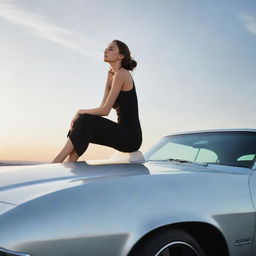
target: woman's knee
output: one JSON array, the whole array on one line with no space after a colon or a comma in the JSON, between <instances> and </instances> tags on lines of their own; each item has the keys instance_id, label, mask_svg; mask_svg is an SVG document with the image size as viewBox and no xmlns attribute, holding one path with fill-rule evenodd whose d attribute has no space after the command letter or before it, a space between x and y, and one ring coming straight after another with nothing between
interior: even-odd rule
<instances>
[{"instance_id":1,"label":"woman's knee","mask_svg":"<svg viewBox=\"0 0 256 256\"><path fill-rule=\"evenodd\" d=\"M88 125L89 122L90 124L92 119L91 115L87 114L80 114L76 121L75 120L75 125L77 126L81 126Z\"/></svg>"},{"instance_id":2,"label":"woman's knee","mask_svg":"<svg viewBox=\"0 0 256 256\"><path fill-rule=\"evenodd\" d=\"M78 119L84 122L89 122L93 120L95 120L95 119L97 116L89 114L80 114Z\"/></svg>"}]
</instances>

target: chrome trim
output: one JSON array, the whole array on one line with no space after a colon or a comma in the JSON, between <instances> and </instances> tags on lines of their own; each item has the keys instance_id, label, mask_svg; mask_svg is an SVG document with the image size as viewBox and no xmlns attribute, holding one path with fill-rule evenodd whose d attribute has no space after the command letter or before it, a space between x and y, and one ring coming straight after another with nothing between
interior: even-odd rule
<instances>
[{"instance_id":1,"label":"chrome trim","mask_svg":"<svg viewBox=\"0 0 256 256\"><path fill-rule=\"evenodd\" d=\"M161 254L165 249L174 245L178 245L179 244L184 245L188 247L193 250L194 253L198 256L199 256L198 252L190 245L184 242L180 241L177 241L169 243L159 250L155 256L160 256L160 252Z\"/></svg>"},{"instance_id":2,"label":"chrome trim","mask_svg":"<svg viewBox=\"0 0 256 256\"><path fill-rule=\"evenodd\" d=\"M11 202L0 201L0 203L2 203L15 206L18 204L9 203Z\"/></svg>"},{"instance_id":3,"label":"chrome trim","mask_svg":"<svg viewBox=\"0 0 256 256\"><path fill-rule=\"evenodd\" d=\"M17 252L9 250L2 248L0 248L0 252L2 252L8 254L8 256L32 256L32 255L27 253Z\"/></svg>"},{"instance_id":4,"label":"chrome trim","mask_svg":"<svg viewBox=\"0 0 256 256\"><path fill-rule=\"evenodd\" d=\"M205 133L222 132L256 132L256 129L244 128L239 129L239 128L237 129L216 129L200 130L186 131L182 132L178 132L170 133L164 136L165 137L167 137L175 135L182 135L198 133Z\"/></svg>"}]
</instances>

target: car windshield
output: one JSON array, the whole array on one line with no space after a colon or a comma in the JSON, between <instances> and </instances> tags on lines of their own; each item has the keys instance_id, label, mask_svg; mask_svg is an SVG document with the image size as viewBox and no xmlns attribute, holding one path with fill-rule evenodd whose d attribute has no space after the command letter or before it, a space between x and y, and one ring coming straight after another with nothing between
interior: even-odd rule
<instances>
[{"instance_id":1,"label":"car windshield","mask_svg":"<svg viewBox=\"0 0 256 256\"><path fill-rule=\"evenodd\" d=\"M234 131L230 132L224 131L226 132L215 132L195 133L178 135L168 136L163 138L153 147L145 153L145 157L147 160L170 161L189 162L193 162L205 164L213 164L243 167L251 168L253 165L256 158L256 132Z\"/></svg>"}]
</instances>

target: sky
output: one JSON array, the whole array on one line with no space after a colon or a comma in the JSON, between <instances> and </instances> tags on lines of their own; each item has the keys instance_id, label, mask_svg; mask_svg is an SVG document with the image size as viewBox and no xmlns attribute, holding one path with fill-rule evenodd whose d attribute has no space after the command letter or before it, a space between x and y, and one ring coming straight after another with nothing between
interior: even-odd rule
<instances>
[{"instance_id":1,"label":"sky","mask_svg":"<svg viewBox=\"0 0 256 256\"><path fill-rule=\"evenodd\" d=\"M138 64L132 74L135 83L139 105L139 113L143 135L143 141L140 151L145 152L162 137L171 133L195 130L226 128L256 128L255 108L256 82L256 0L131 0L127 1L113 0L0 0L0 156L1 160L51 161L65 144L70 123L77 110L98 107L103 95L109 64L103 61L103 51L112 40L117 39L126 43L129 47L132 56ZM111 148L90 144L88 149L79 160L108 158L115 152ZM107 118L116 121L116 113L113 109Z\"/></svg>"}]
</instances>

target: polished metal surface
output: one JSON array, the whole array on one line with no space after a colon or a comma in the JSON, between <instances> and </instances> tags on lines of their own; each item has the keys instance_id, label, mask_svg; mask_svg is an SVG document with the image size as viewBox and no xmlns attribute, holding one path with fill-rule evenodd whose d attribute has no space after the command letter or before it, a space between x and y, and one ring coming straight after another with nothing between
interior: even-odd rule
<instances>
[{"instance_id":1,"label":"polished metal surface","mask_svg":"<svg viewBox=\"0 0 256 256\"><path fill-rule=\"evenodd\" d=\"M169 243L159 250L155 255L156 256L195 256L199 256L199 255L195 248L193 248L190 244L180 241L177 241Z\"/></svg>"},{"instance_id":2,"label":"polished metal surface","mask_svg":"<svg viewBox=\"0 0 256 256\"><path fill-rule=\"evenodd\" d=\"M204 133L215 132L256 132L256 129L251 129L253 128L249 129L241 128L239 129L214 129L202 130L198 130L182 132L171 133L165 136L181 135L184 134Z\"/></svg>"},{"instance_id":3,"label":"polished metal surface","mask_svg":"<svg viewBox=\"0 0 256 256\"><path fill-rule=\"evenodd\" d=\"M8 250L1 248L0 249L0 253L5 253L6 255L7 256L32 256L29 254L20 252L16 252L14 251Z\"/></svg>"},{"instance_id":4,"label":"polished metal surface","mask_svg":"<svg viewBox=\"0 0 256 256\"><path fill-rule=\"evenodd\" d=\"M106 161L88 162L2 167L0 169L0 247L15 252L25 252L33 256L53 255L58 256L79 256L84 255L103 256L126 256L143 236L162 227L189 223L202 224L215 229L223 238L230 256L256 256L255 240L254 236L255 230L256 182L255 170L248 168L216 165L210 164L206 166L190 163L151 161L143 163L122 163Z\"/></svg>"}]
</instances>

